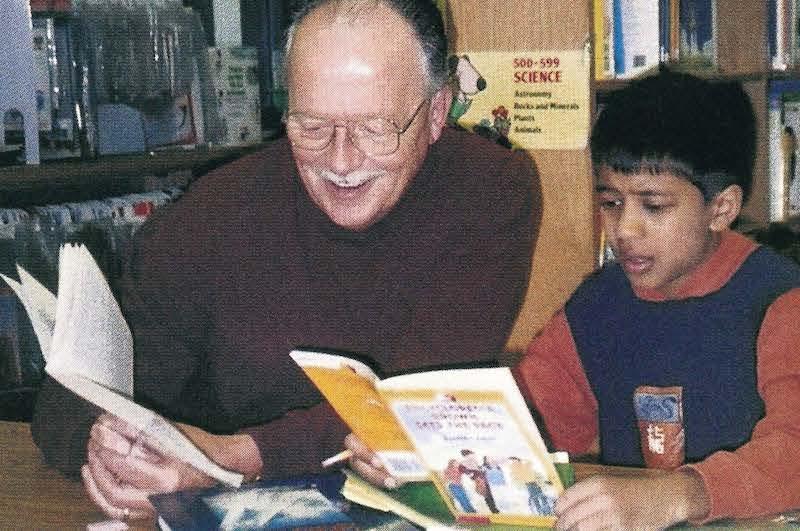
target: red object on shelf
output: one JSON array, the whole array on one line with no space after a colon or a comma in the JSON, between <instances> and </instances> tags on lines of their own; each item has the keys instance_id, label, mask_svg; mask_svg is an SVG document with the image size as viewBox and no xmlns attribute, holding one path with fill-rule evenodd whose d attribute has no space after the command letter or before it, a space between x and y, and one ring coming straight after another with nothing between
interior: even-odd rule
<instances>
[{"instance_id":1,"label":"red object on shelf","mask_svg":"<svg viewBox=\"0 0 800 531\"><path fill-rule=\"evenodd\" d=\"M30 0L30 5L32 13L45 12L70 12L72 8L71 0Z\"/></svg>"}]
</instances>

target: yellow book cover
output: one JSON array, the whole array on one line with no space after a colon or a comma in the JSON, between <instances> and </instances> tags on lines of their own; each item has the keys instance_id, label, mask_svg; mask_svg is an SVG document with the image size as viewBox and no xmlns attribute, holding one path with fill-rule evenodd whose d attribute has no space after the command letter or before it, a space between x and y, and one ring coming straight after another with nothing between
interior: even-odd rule
<instances>
[{"instance_id":1,"label":"yellow book cover","mask_svg":"<svg viewBox=\"0 0 800 531\"><path fill-rule=\"evenodd\" d=\"M381 379L365 364L347 357L315 352L295 350L291 355L347 424L382 460L389 471L403 479L432 480L458 522L469 524L498 524L540 526L554 525L553 506L563 487L543 440L511 373L507 368L449 369L407 374Z\"/></svg>"}]
</instances>

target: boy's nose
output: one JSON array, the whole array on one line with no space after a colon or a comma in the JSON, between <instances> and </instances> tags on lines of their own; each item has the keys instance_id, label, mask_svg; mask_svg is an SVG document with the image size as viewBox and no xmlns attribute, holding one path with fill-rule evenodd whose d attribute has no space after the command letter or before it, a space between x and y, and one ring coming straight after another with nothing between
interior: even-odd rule
<instances>
[{"instance_id":1,"label":"boy's nose","mask_svg":"<svg viewBox=\"0 0 800 531\"><path fill-rule=\"evenodd\" d=\"M345 175L360 167L364 159L364 154L355 146L350 137L346 126L336 126L331 147L331 170L340 175Z\"/></svg>"},{"instance_id":2,"label":"boy's nose","mask_svg":"<svg viewBox=\"0 0 800 531\"><path fill-rule=\"evenodd\" d=\"M617 223L617 233L618 237L625 239L641 237L644 233L644 224L642 219L633 209L625 208Z\"/></svg>"}]
</instances>

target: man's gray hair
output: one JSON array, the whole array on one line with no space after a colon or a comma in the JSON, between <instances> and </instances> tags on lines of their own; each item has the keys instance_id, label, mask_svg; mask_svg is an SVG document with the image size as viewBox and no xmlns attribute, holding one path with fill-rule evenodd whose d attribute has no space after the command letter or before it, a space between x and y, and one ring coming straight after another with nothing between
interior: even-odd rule
<instances>
[{"instance_id":1,"label":"man's gray hair","mask_svg":"<svg viewBox=\"0 0 800 531\"><path fill-rule=\"evenodd\" d=\"M427 80L427 90L430 97L448 82L448 71L446 63L447 53L447 40L441 13L433 0L302 0L300 5L293 15L291 23L287 31L284 48L285 67L283 71L288 73L292 41L298 27L307 15L319 7L330 5L335 9L335 20L350 23L382 5L391 9L408 22L417 37L423 53L423 63Z\"/></svg>"}]
</instances>

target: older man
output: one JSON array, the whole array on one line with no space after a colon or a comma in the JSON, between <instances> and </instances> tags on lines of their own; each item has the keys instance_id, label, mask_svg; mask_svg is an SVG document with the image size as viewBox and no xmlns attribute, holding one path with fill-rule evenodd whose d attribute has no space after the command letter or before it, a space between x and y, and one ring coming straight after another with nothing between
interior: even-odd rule
<instances>
[{"instance_id":1,"label":"older man","mask_svg":"<svg viewBox=\"0 0 800 531\"><path fill-rule=\"evenodd\" d=\"M530 191L538 185L531 160L466 133L444 129L451 95L446 83L446 43L440 14L431 0L317 0L298 14L287 39L289 109L284 120L288 137L199 179L173 207L156 216L140 231L121 290L122 305L135 340L135 392L137 401L173 419L216 462L249 477L290 475L317 470L321 459L338 450L347 431L287 355L293 347L304 345L355 352L370 357L374 366L387 373L447 364L480 362L493 359L502 348L525 293L539 211ZM32 431L48 462L68 473L80 471L89 494L109 516L142 517L152 513L147 494L210 484L211 480L181 462L158 453L119 420L90 409L49 379L41 392Z\"/></svg>"}]
</instances>

